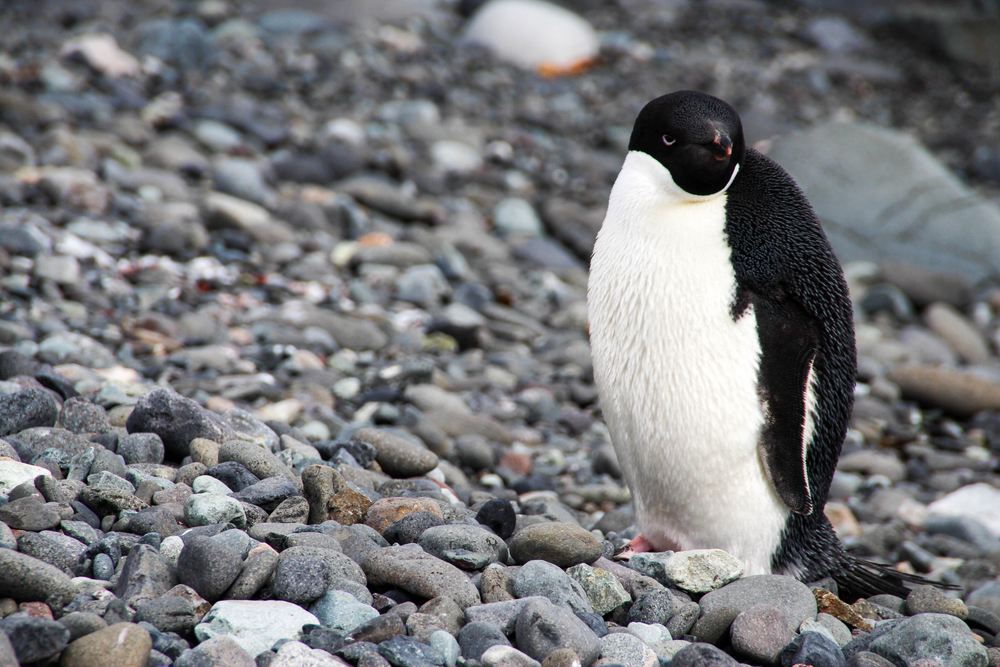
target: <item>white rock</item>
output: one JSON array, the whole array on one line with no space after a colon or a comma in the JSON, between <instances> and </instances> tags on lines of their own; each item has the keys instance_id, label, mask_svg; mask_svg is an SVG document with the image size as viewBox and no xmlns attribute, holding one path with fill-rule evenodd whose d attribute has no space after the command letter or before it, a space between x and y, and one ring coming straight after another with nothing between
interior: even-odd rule
<instances>
[{"instance_id":1,"label":"white rock","mask_svg":"<svg viewBox=\"0 0 1000 667\"><path fill-rule=\"evenodd\" d=\"M139 61L133 56L120 48L114 36L106 33L86 33L68 42L63 46L62 53L63 57L74 54L80 54L91 67L112 78L136 75L140 68Z\"/></svg>"},{"instance_id":2,"label":"white rock","mask_svg":"<svg viewBox=\"0 0 1000 667\"><path fill-rule=\"evenodd\" d=\"M468 22L462 41L488 47L497 57L524 68L542 68L558 70L567 70L586 62L597 56L600 46L596 32L586 20L571 11L542 0L493 0L483 6Z\"/></svg>"},{"instance_id":3,"label":"white rock","mask_svg":"<svg viewBox=\"0 0 1000 667\"><path fill-rule=\"evenodd\" d=\"M683 590L694 593L706 593L737 579L743 574L744 567L742 562L725 551L717 549L679 551L669 558L664 565L665 577L674 585Z\"/></svg>"},{"instance_id":4,"label":"white rock","mask_svg":"<svg viewBox=\"0 0 1000 667\"><path fill-rule=\"evenodd\" d=\"M323 649L313 649L301 642L291 641L282 645L277 652L277 657L270 662L271 667L344 667L347 664Z\"/></svg>"},{"instance_id":5,"label":"white rock","mask_svg":"<svg viewBox=\"0 0 1000 667\"><path fill-rule=\"evenodd\" d=\"M193 631L200 642L218 636L229 636L253 657L271 648L278 639L296 636L306 624L319 625L319 620L312 614L295 604L283 601L223 600L215 604ZM343 665L335 660L329 665ZM305 664L288 662L283 664Z\"/></svg>"},{"instance_id":6,"label":"white rock","mask_svg":"<svg viewBox=\"0 0 1000 667\"><path fill-rule=\"evenodd\" d=\"M964 516L973 518L979 521L996 537L1000 538L1000 490L985 483L977 483L960 488L932 503L926 508L931 516Z\"/></svg>"},{"instance_id":7,"label":"white rock","mask_svg":"<svg viewBox=\"0 0 1000 667\"><path fill-rule=\"evenodd\" d=\"M441 140L433 143L430 149L431 156L436 166L442 171L447 173L464 174L474 172L482 165L483 161L476 149L461 141L449 140Z\"/></svg>"},{"instance_id":8,"label":"white rock","mask_svg":"<svg viewBox=\"0 0 1000 667\"><path fill-rule=\"evenodd\" d=\"M194 493L212 493L225 496L229 494L232 490L224 483L218 479L209 475L200 475L193 480L192 487Z\"/></svg>"},{"instance_id":9,"label":"white rock","mask_svg":"<svg viewBox=\"0 0 1000 667\"><path fill-rule=\"evenodd\" d=\"M540 663L526 654L511 646L503 645L494 645L485 651L481 657L481 661L484 667L540 667Z\"/></svg>"},{"instance_id":10,"label":"white rock","mask_svg":"<svg viewBox=\"0 0 1000 667\"><path fill-rule=\"evenodd\" d=\"M6 495L15 487L27 481L32 481L40 475L47 475L51 476L51 472L45 468L11 460L0 460L0 494Z\"/></svg>"}]
</instances>

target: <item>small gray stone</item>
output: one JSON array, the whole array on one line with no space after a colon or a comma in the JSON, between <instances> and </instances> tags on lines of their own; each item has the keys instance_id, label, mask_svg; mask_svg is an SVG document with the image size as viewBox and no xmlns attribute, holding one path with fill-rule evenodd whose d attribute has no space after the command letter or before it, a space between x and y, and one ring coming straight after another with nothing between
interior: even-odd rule
<instances>
[{"instance_id":1,"label":"small gray stone","mask_svg":"<svg viewBox=\"0 0 1000 667\"><path fill-rule=\"evenodd\" d=\"M479 526L458 524L432 526L421 533L418 543L427 552L441 558L446 550L462 549L487 555L488 562L506 563L508 556L507 547L503 540L495 534Z\"/></svg>"},{"instance_id":2,"label":"small gray stone","mask_svg":"<svg viewBox=\"0 0 1000 667\"><path fill-rule=\"evenodd\" d=\"M870 643L869 650L897 664L910 664L917 660L928 659L935 660L946 667L985 667L987 660L987 651L975 638L966 624L954 616L942 614L924 613L901 620L887 633L880 636Z\"/></svg>"},{"instance_id":3,"label":"small gray stone","mask_svg":"<svg viewBox=\"0 0 1000 667\"><path fill-rule=\"evenodd\" d=\"M498 233L503 235L540 236L544 234L544 227L534 207L526 200L519 198L507 198L500 201L495 207L493 213L494 225Z\"/></svg>"},{"instance_id":4,"label":"small gray stone","mask_svg":"<svg viewBox=\"0 0 1000 667\"><path fill-rule=\"evenodd\" d=\"M740 613L733 622L730 629L731 638L736 651L754 661L765 663L775 663L783 650L792 640L795 635L785 615L775 606L768 604L757 604Z\"/></svg>"},{"instance_id":5,"label":"small gray stone","mask_svg":"<svg viewBox=\"0 0 1000 667\"><path fill-rule=\"evenodd\" d=\"M964 620L968 614L968 610L965 604L959 599L950 597L938 588L928 585L921 585L913 588L906 599L906 615L913 616L922 613L936 613L952 615Z\"/></svg>"},{"instance_id":6,"label":"small gray stone","mask_svg":"<svg viewBox=\"0 0 1000 667\"><path fill-rule=\"evenodd\" d=\"M699 602L706 615L715 608L732 607L744 611L757 604L775 604L783 612L790 623L796 628L804 619L815 619L817 612L816 601L810 589L804 584L792 578L778 575L754 575L741 578L723 587L707 593Z\"/></svg>"},{"instance_id":7,"label":"small gray stone","mask_svg":"<svg viewBox=\"0 0 1000 667\"><path fill-rule=\"evenodd\" d=\"M240 573L243 562L238 553L225 543L206 536L188 537L177 561L177 574L180 582L192 588L202 597L210 602L219 600Z\"/></svg>"},{"instance_id":8,"label":"small gray stone","mask_svg":"<svg viewBox=\"0 0 1000 667\"><path fill-rule=\"evenodd\" d=\"M154 433L130 433L119 440L117 452L125 460L126 464L145 463L159 464L163 462L164 456L164 444L160 436Z\"/></svg>"},{"instance_id":9,"label":"small gray stone","mask_svg":"<svg viewBox=\"0 0 1000 667\"><path fill-rule=\"evenodd\" d=\"M589 665L599 656L601 648L600 642L592 630L569 610L554 604L545 599L535 598L526 603L517 618L516 627L517 648L533 658L541 661L553 651L565 648L572 649L580 658L582 664Z\"/></svg>"},{"instance_id":10,"label":"small gray stone","mask_svg":"<svg viewBox=\"0 0 1000 667\"><path fill-rule=\"evenodd\" d=\"M518 569L514 579L514 592L520 598L535 596L543 596L556 605L564 607L573 611L593 613L593 609L582 586L568 575L563 569L546 561L534 560L528 562Z\"/></svg>"},{"instance_id":11,"label":"small gray stone","mask_svg":"<svg viewBox=\"0 0 1000 667\"><path fill-rule=\"evenodd\" d=\"M236 498L210 493L203 493L190 495L184 504L184 514L185 522L190 526L200 526L231 522L238 527L246 526L246 514L240 502Z\"/></svg>"},{"instance_id":12,"label":"small gray stone","mask_svg":"<svg viewBox=\"0 0 1000 667\"><path fill-rule=\"evenodd\" d=\"M632 634L620 632L606 635L600 639L601 649L601 660L605 661L610 664L618 664L624 667L655 667L658 663L656 653L639 638Z\"/></svg>"},{"instance_id":13,"label":"small gray stone","mask_svg":"<svg viewBox=\"0 0 1000 667\"><path fill-rule=\"evenodd\" d=\"M416 545L401 545L374 550L365 555L361 564L371 586L393 585L425 598L432 598L443 595L453 598L463 609L481 602L478 590L458 568L432 556Z\"/></svg>"}]
</instances>

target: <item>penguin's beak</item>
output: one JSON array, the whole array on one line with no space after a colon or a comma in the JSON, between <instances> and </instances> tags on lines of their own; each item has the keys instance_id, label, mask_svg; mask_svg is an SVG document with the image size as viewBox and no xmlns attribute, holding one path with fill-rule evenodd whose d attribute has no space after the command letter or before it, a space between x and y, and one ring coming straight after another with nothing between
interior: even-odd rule
<instances>
[{"instance_id":1,"label":"penguin's beak","mask_svg":"<svg viewBox=\"0 0 1000 667\"><path fill-rule=\"evenodd\" d=\"M723 161L729 158L732 153L732 142L729 136L723 132L716 131L715 140L707 147L717 161Z\"/></svg>"}]
</instances>

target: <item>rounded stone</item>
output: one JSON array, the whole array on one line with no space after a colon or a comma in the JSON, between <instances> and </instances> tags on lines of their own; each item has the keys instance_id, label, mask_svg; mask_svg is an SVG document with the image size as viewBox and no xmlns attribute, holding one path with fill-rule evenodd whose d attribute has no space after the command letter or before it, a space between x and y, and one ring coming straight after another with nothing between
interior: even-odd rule
<instances>
[{"instance_id":1,"label":"rounded stone","mask_svg":"<svg viewBox=\"0 0 1000 667\"><path fill-rule=\"evenodd\" d=\"M184 514L185 522L191 527L224 523L231 523L239 528L246 525L246 514L239 500L231 497L213 493L201 493L190 495L184 504Z\"/></svg>"},{"instance_id":2,"label":"rounded stone","mask_svg":"<svg viewBox=\"0 0 1000 667\"><path fill-rule=\"evenodd\" d=\"M587 625L568 609L555 605L545 599L533 598L524 605L517 617L515 633L518 649L537 660L542 660L553 651L566 648L571 649L579 656L582 664L589 665L598 658L601 648L600 641L594 633Z\"/></svg>"},{"instance_id":3,"label":"rounded stone","mask_svg":"<svg viewBox=\"0 0 1000 667\"><path fill-rule=\"evenodd\" d=\"M386 473L395 478L403 478L423 475L437 467L439 462L437 455L423 447L400 436L385 430L373 428L361 428L352 435L353 439L370 444L376 448L376 460Z\"/></svg>"},{"instance_id":4,"label":"rounded stone","mask_svg":"<svg viewBox=\"0 0 1000 667\"><path fill-rule=\"evenodd\" d=\"M817 612L816 599L808 586L790 577L778 575L755 575L742 578L704 595L699 602L703 610L703 616L723 607L732 607L742 612L757 604L774 604L783 612L789 623L795 628L806 619L815 620Z\"/></svg>"},{"instance_id":5,"label":"rounded stone","mask_svg":"<svg viewBox=\"0 0 1000 667\"><path fill-rule=\"evenodd\" d=\"M514 577L514 592L519 599L534 596L543 596L556 605L578 612L593 613L593 609L582 586L568 575L562 568L542 560L530 561L519 568Z\"/></svg>"},{"instance_id":6,"label":"rounded stone","mask_svg":"<svg viewBox=\"0 0 1000 667\"><path fill-rule=\"evenodd\" d=\"M740 613L733 622L730 629L730 634L734 649L742 655L763 663L775 663L782 650L794 639L794 633L786 617L777 607L767 604L757 604Z\"/></svg>"},{"instance_id":7,"label":"rounded stone","mask_svg":"<svg viewBox=\"0 0 1000 667\"><path fill-rule=\"evenodd\" d=\"M509 546L511 557L520 565L532 560L545 560L564 569L580 563L592 563L602 556L601 541L591 533L578 525L561 522L551 522L529 526L514 535Z\"/></svg>"}]
</instances>

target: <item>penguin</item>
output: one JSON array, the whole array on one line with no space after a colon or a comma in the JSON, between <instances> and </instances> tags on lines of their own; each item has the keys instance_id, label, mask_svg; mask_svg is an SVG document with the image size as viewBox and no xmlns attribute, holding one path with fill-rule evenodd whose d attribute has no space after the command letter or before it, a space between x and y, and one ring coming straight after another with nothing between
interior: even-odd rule
<instances>
[{"instance_id":1,"label":"penguin","mask_svg":"<svg viewBox=\"0 0 1000 667\"><path fill-rule=\"evenodd\" d=\"M823 510L852 411L856 361L852 306L843 272L808 201L791 177L777 163L746 145L739 115L727 102L698 91L678 91L651 100L636 117L624 163L611 191L606 217L595 241L588 284L588 311L595 380L603 413L625 478L631 489L639 536L630 543L631 552L720 548L744 562L744 574L787 574L807 583L831 577L843 594L867 596L885 592L906 596L905 582L930 582L852 556L844 550Z\"/></svg>"}]
</instances>

